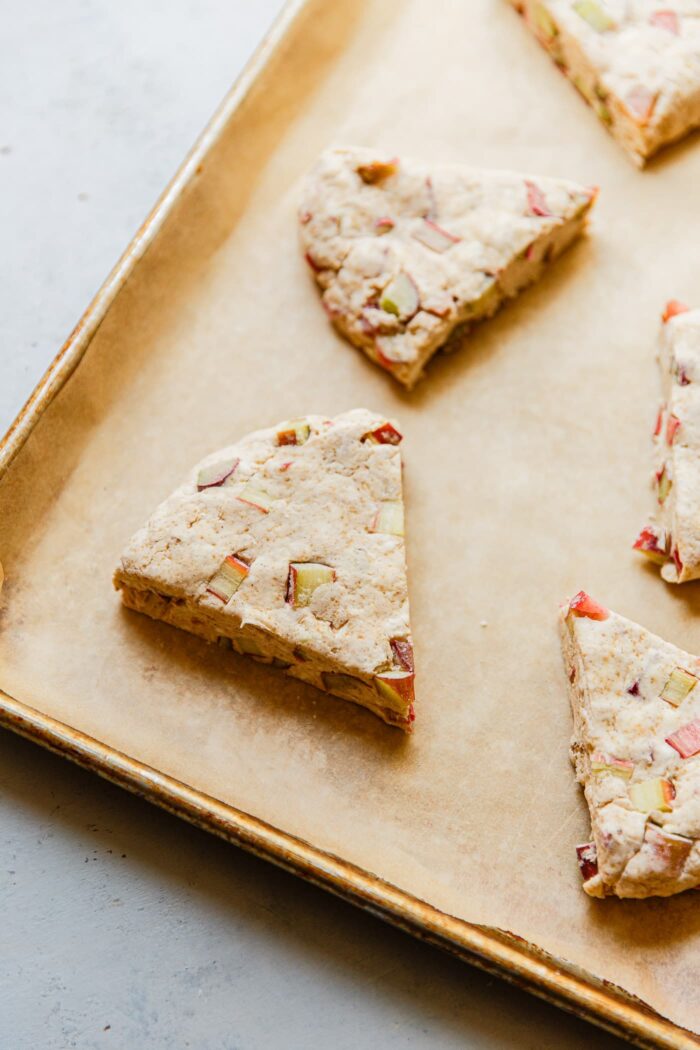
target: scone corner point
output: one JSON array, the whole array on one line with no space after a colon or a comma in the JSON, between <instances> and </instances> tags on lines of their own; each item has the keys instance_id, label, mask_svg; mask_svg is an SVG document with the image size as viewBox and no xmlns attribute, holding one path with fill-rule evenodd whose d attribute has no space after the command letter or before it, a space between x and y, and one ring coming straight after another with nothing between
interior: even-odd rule
<instances>
[{"instance_id":1,"label":"scone corner point","mask_svg":"<svg viewBox=\"0 0 700 1050\"><path fill-rule=\"evenodd\" d=\"M298 216L303 254L322 293L322 303L332 323L346 339L410 390L417 383L432 355L468 332L471 326L493 315L500 305L540 277L548 263L561 254L582 231L598 190L563 179L499 171L482 171L461 165L429 164L381 150L357 147L326 150L305 179Z\"/></svg>"},{"instance_id":2,"label":"scone corner point","mask_svg":"<svg viewBox=\"0 0 700 1050\"><path fill-rule=\"evenodd\" d=\"M640 898L670 895L700 886L700 688L696 689L700 674L700 660L614 612L581 591L560 608L561 641L574 726L570 755L590 811L592 839L575 847L585 892L594 897Z\"/></svg>"},{"instance_id":3,"label":"scone corner point","mask_svg":"<svg viewBox=\"0 0 700 1050\"><path fill-rule=\"evenodd\" d=\"M396 422L363 408L331 418L311 414L253 433L203 460L130 540L113 580L125 606L273 666L326 692L368 708L388 724L410 732L414 718L414 662L407 589L400 443L403 438Z\"/></svg>"},{"instance_id":4,"label":"scone corner point","mask_svg":"<svg viewBox=\"0 0 700 1050\"><path fill-rule=\"evenodd\" d=\"M661 377L662 397L653 428L653 468L651 478L655 508L633 545L634 549L648 560L660 566L661 575L667 583L681 583L700 578L700 432L700 310L690 308L678 300L670 300L663 311L658 355Z\"/></svg>"}]
</instances>

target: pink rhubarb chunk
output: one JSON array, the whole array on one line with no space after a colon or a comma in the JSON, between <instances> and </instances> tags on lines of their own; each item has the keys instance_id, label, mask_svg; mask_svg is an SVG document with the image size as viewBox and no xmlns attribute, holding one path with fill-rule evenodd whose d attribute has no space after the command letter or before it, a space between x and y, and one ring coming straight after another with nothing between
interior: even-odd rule
<instances>
[{"instance_id":1,"label":"pink rhubarb chunk","mask_svg":"<svg viewBox=\"0 0 700 1050\"><path fill-rule=\"evenodd\" d=\"M598 874L598 870L597 851L594 843L590 842L576 846L576 851L579 867L584 881L584 883Z\"/></svg>"},{"instance_id":2,"label":"pink rhubarb chunk","mask_svg":"<svg viewBox=\"0 0 700 1050\"><path fill-rule=\"evenodd\" d=\"M668 301L662 315L662 322L666 323L673 317L689 311L690 307L678 300L673 299Z\"/></svg>"},{"instance_id":3,"label":"pink rhubarb chunk","mask_svg":"<svg viewBox=\"0 0 700 1050\"><path fill-rule=\"evenodd\" d=\"M700 753L700 719L696 719L682 727L666 738L666 742L677 751L681 758L686 759Z\"/></svg>"},{"instance_id":4,"label":"pink rhubarb chunk","mask_svg":"<svg viewBox=\"0 0 700 1050\"><path fill-rule=\"evenodd\" d=\"M569 614L573 613L576 617L584 617L599 621L607 619L610 615L608 610L593 599L584 591L580 591L569 601Z\"/></svg>"},{"instance_id":5,"label":"pink rhubarb chunk","mask_svg":"<svg viewBox=\"0 0 700 1050\"><path fill-rule=\"evenodd\" d=\"M542 190L534 183L530 180L525 180L525 184L527 192L527 202L531 214L537 216L548 217L552 214L548 208Z\"/></svg>"},{"instance_id":6,"label":"pink rhubarb chunk","mask_svg":"<svg viewBox=\"0 0 700 1050\"><path fill-rule=\"evenodd\" d=\"M678 16L676 12L672 10L665 9L653 12L649 18L649 23L661 29L663 29L676 35L679 35L680 28Z\"/></svg>"}]
</instances>

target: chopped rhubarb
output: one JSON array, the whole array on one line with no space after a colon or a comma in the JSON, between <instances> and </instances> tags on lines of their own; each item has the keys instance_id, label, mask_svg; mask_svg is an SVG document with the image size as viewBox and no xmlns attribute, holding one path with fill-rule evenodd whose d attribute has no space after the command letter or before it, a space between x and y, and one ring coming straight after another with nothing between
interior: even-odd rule
<instances>
[{"instance_id":1,"label":"chopped rhubarb","mask_svg":"<svg viewBox=\"0 0 700 1050\"><path fill-rule=\"evenodd\" d=\"M667 302L666 306L662 315L662 322L665 323L675 316L689 311L690 308L682 302L674 299Z\"/></svg>"},{"instance_id":2,"label":"chopped rhubarb","mask_svg":"<svg viewBox=\"0 0 700 1050\"><path fill-rule=\"evenodd\" d=\"M598 874L598 869L597 852L595 843L592 842L575 846L579 866L584 883Z\"/></svg>"},{"instance_id":3,"label":"chopped rhubarb","mask_svg":"<svg viewBox=\"0 0 700 1050\"><path fill-rule=\"evenodd\" d=\"M382 293L379 304L381 309L396 316L405 321L410 319L417 312L420 300L418 290L412 278L402 270L387 284Z\"/></svg>"},{"instance_id":4,"label":"chopped rhubarb","mask_svg":"<svg viewBox=\"0 0 700 1050\"><path fill-rule=\"evenodd\" d=\"M365 164L359 165L356 170L361 179L366 183L371 185L382 181L396 174L398 170L398 158L395 158L390 161L376 161Z\"/></svg>"},{"instance_id":5,"label":"chopped rhubarb","mask_svg":"<svg viewBox=\"0 0 700 1050\"><path fill-rule=\"evenodd\" d=\"M539 33L546 42L551 42L558 34L558 28L552 17L546 8L541 3L537 3L534 9L534 24Z\"/></svg>"},{"instance_id":6,"label":"chopped rhubarb","mask_svg":"<svg viewBox=\"0 0 700 1050\"><path fill-rule=\"evenodd\" d=\"M682 668L676 667L672 671L664 686L660 696L664 700L673 706L678 707L689 694L694 689L698 682L698 677Z\"/></svg>"},{"instance_id":7,"label":"chopped rhubarb","mask_svg":"<svg viewBox=\"0 0 700 1050\"><path fill-rule=\"evenodd\" d=\"M616 28L616 23L599 0L575 0L573 7L574 11L592 27L597 32L602 33Z\"/></svg>"},{"instance_id":8,"label":"chopped rhubarb","mask_svg":"<svg viewBox=\"0 0 700 1050\"><path fill-rule=\"evenodd\" d=\"M365 705L372 704L375 699L373 690L369 684L358 678L344 673L323 672L321 676L325 690L339 696Z\"/></svg>"},{"instance_id":9,"label":"chopped rhubarb","mask_svg":"<svg viewBox=\"0 0 700 1050\"><path fill-rule=\"evenodd\" d=\"M627 92L624 100L627 107L638 123L643 124L647 123L653 112L656 101L656 95L643 85L636 85Z\"/></svg>"},{"instance_id":10,"label":"chopped rhubarb","mask_svg":"<svg viewBox=\"0 0 700 1050\"><path fill-rule=\"evenodd\" d=\"M631 686L627 688L626 692L630 695L635 697L640 695L639 682L638 680L633 682Z\"/></svg>"},{"instance_id":11,"label":"chopped rhubarb","mask_svg":"<svg viewBox=\"0 0 700 1050\"><path fill-rule=\"evenodd\" d=\"M693 847L694 843L692 839L668 831L649 822L645 827L644 842L644 848L649 847L655 855L655 868L661 867L666 875L670 877L676 877L680 874Z\"/></svg>"},{"instance_id":12,"label":"chopped rhubarb","mask_svg":"<svg viewBox=\"0 0 700 1050\"><path fill-rule=\"evenodd\" d=\"M700 753L700 718L695 720L678 729L677 731L666 738L666 742L677 751L681 758L686 759Z\"/></svg>"},{"instance_id":13,"label":"chopped rhubarb","mask_svg":"<svg viewBox=\"0 0 700 1050\"><path fill-rule=\"evenodd\" d=\"M691 381L688 375L683 367L676 362L675 369L675 376L680 386L690 385Z\"/></svg>"},{"instance_id":14,"label":"chopped rhubarb","mask_svg":"<svg viewBox=\"0 0 700 1050\"><path fill-rule=\"evenodd\" d=\"M308 211L303 211L299 216L299 220L302 225L306 225L313 218L312 213Z\"/></svg>"},{"instance_id":15,"label":"chopped rhubarb","mask_svg":"<svg viewBox=\"0 0 700 1050\"><path fill-rule=\"evenodd\" d=\"M254 507L264 513L268 513L272 504L273 500L269 493L252 479L246 484L238 495L237 499L249 505Z\"/></svg>"},{"instance_id":16,"label":"chopped rhubarb","mask_svg":"<svg viewBox=\"0 0 700 1050\"><path fill-rule=\"evenodd\" d=\"M664 564L668 558L665 548L665 536L662 532L660 536L652 526L647 526L640 533L637 539L633 545L633 549L638 551L657 564Z\"/></svg>"},{"instance_id":17,"label":"chopped rhubarb","mask_svg":"<svg viewBox=\"0 0 700 1050\"><path fill-rule=\"evenodd\" d=\"M679 36L680 28L679 21L677 13L672 10L666 9L656 11L651 14L649 18L650 24L664 30Z\"/></svg>"},{"instance_id":18,"label":"chopped rhubarb","mask_svg":"<svg viewBox=\"0 0 700 1050\"><path fill-rule=\"evenodd\" d=\"M236 556L230 554L224 561L217 572L208 583L206 590L226 604L231 599L246 578L250 570L249 565Z\"/></svg>"},{"instance_id":19,"label":"chopped rhubarb","mask_svg":"<svg viewBox=\"0 0 700 1050\"><path fill-rule=\"evenodd\" d=\"M674 545L672 552L672 556L679 578L682 573L683 569L683 564L679 554L678 546Z\"/></svg>"},{"instance_id":20,"label":"chopped rhubarb","mask_svg":"<svg viewBox=\"0 0 700 1050\"><path fill-rule=\"evenodd\" d=\"M378 234L383 234L391 231L395 227L395 222L389 217L381 217L375 221L375 228Z\"/></svg>"},{"instance_id":21,"label":"chopped rhubarb","mask_svg":"<svg viewBox=\"0 0 700 1050\"><path fill-rule=\"evenodd\" d=\"M527 193L527 202L530 214L542 217L548 217L552 214L548 208L546 202L543 192L535 183L530 180L525 180L525 184Z\"/></svg>"},{"instance_id":22,"label":"chopped rhubarb","mask_svg":"<svg viewBox=\"0 0 700 1050\"><path fill-rule=\"evenodd\" d=\"M311 431L307 422L302 419L297 420L293 420L282 429L278 431L276 436L278 445L302 445L309 439Z\"/></svg>"},{"instance_id":23,"label":"chopped rhubarb","mask_svg":"<svg viewBox=\"0 0 700 1050\"><path fill-rule=\"evenodd\" d=\"M410 672L414 672L414 663L413 648L411 642L405 639L391 638L390 645L396 662L400 664L403 669Z\"/></svg>"},{"instance_id":24,"label":"chopped rhubarb","mask_svg":"<svg viewBox=\"0 0 700 1050\"><path fill-rule=\"evenodd\" d=\"M404 536L404 512L403 501L382 501L370 526L370 532L399 536Z\"/></svg>"},{"instance_id":25,"label":"chopped rhubarb","mask_svg":"<svg viewBox=\"0 0 700 1050\"><path fill-rule=\"evenodd\" d=\"M252 638L242 635L236 637L232 640L233 648L241 654L257 657L262 657L264 654L256 641Z\"/></svg>"},{"instance_id":26,"label":"chopped rhubarb","mask_svg":"<svg viewBox=\"0 0 700 1050\"><path fill-rule=\"evenodd\" d=\"M374 680L377 690L382 698L391 705L395 706L396 704L407 705L414 701L414 673L406 671L388 671L375 676Z\"/></svg>"},{"instance_id":27,"label":"chopped rhubarb","mask_svg":"<svg viewBox=\"0 0 700 1050\"><path fill-rule=\"evenodd\" d=\"M657 496L659 504L663 504L667 498L672 487L672 479L669 470L665 464L661 471L656 472L657 490Z\"/></svg>"},{"instance_id":28,"label":"chopped rhubarb","mask_svg":"<svg viewBox=\"0 0 700 1050\"><path fill-rule=\"evenodd\" d=\"M309 605L316 590L323 585L333 583L336 577L335 571L330 567L321 563L308 562L304 563L289 563L286 594L286 602L296 608L301 608Z\"/></svg>"},{"instance_id":29,"label":"chopped rhubarb","mask_svg":"<svg viewBox=\"0 0 700 1050\"><path fill-rule=\"evenodd\" d=\"M424 218L421 224L412 231L412 236L417 240L428 248L438 253L443 253L448 250L462 239L450 233L446 230L430 219Z\"/></svg>"},{"instance_id":30,"label":"chopped rhubarb","mask_svg":"<svg viewBox=\"0 0 700 1050\"><path fill-rule=\"evenodd\" d=\"M634 762L618 758L617 757L597 752L592 754L591 759L591 770L595 773L610 773L621 777L628 780L631 777L634 770Z\"/></svg>"},{"instance_id":31,"label":"chopped rhubarb","mask_svg":"<svg viewBox=\"0 0 700 1050\"><path fill-rule=\"evenodd\" d=\"M644 813L650 813L655 811L670 812L672 808L670 804L675 797L675 791L671 782L661 778L652 778L632 784L629 790L629 798L634 809Z\"/></svg>"},{"instance_id":32,"label":"chopped rhubarb","mask_svg":"<svg viewBox=\"0 0 700 1050\"><path fill-rule=\"evenodd\" d=\"M319 273L323 269L315 260L311 254L307 252L304 257L306 261L309 266L315 273Z\"/></svg>"},{"instance_id":33,"label":"chopped rhubarb","mask_svg":"<svg viewBox=\"0 0 700 1050\"><path fill-rule=\"evenodd\" d=\"M234 473L239 464L240 460L236 458L227 460L201 468L198 473L197 478L197 488L200 492L211 487L221 487Z\"/></svg>"},{"instance_id":34,"label":"chopped rhubarb","mask_svg":"<svg viewBox=\"0 0 700 1050\"><path fill-rule=\"evenodd\" d=\"M578 617L584 617L599 621L606 620L609 616L609 610L598 603L583 591L579 591L569 602L568 612Z\"/></svg>"},{"instance_id":35,"label":"chopped rhubarb","mask_svg":"<svg viewBox=\"0 0 700 1050\"><path fill-rule=\"evenodd\" d=\"M681 424L680 420L675 415L671 414L668 418L666 429L666 440L668 445L672 445L676 434Z\"/></svg>"},{"instance_id":36,"label":"chopped rhubarb","mask_svg":"<svg viewBox=\"0 0 700 1050\"><path fill-rule=\"evenodd\" d=\"M386 422L374 430L364 434L361 440L379 444L385 444L398 445L402 439L402 435L391 423Z\"/></svg>"},{"instance_id":37,"label":"chopped rhubarb","mask_svg":"<svg viewBox=\"0 0 700 1050\"><path fill-rule=\"evenodd\" d=\"M657 414L655 426L653 433L653 437L658 437L662 429L665 410L666 405L662 405L659 409Z\"/></svg>"}]
</instances>

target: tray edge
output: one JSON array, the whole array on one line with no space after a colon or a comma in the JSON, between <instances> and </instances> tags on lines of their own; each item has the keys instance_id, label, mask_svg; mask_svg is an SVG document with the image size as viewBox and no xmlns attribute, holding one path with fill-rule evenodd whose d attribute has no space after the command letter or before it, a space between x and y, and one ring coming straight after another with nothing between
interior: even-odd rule
<instances>
[{"instance_id":1,"label":"tray edge","mask_svg":"<svg viewBox=\"0 0 700 1050\"><path fill-rule=\"evenodd\" d=\"M0 725L142 797L169 812L331 892L410 933L557 1006L642 1047L659 1047L671 1050L698 1050L700 1039L615 986L546 953L509 932L472 924L447 914L359 868L182 783L34 709L0 690ZM311 0L287 0L281 12L215 112L0 441L0 480L6 472L48 407L77 368L109 308L152 243L228 123Z\"/></svg>"}]
</instances>

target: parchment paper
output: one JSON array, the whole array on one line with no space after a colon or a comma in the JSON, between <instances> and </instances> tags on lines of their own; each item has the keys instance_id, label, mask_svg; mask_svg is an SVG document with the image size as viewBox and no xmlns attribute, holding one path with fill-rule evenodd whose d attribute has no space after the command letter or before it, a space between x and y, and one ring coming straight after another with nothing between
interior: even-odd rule
<instances>
[{"instance_id":1,"label":"parchment paper","mask_svg":"<svg viewBox=\"0 0 700 1050\"><path fill-rule=\"evenodd\" d=\"M648 509L649 442L657 395L654 347L659 311L669 296L700 304L700 146L692 140L638 173L541 51L509 7L495 0L332 0L314 6L267 77L239 112L183 202L112 308L78 369L34 432L1 486L0 556L6 571L0 639L0 684L8 693L206 792L361 866L457 917L506 929L627 989L682 1026L700 1030L700 902L695 894L648 902L591 901L582 893L573 847L588 836L587 812L567 759L570 721L555 624L558 601L580 588L685 648L700 652L699 585L670 589L629 550ZM123 543L198 458L250 430L309 411L333 414L363 404L399 418L405 435L409 569L419 695L415 736L408 740L367 713L122 609L109 579ZM378 144L406 154L565 176L602 186L591 233L541 283L473 334L460 352L434 362L427 380L409 396L332 332L297 247L295 209L299 177L328 143Z\"/></svg>"}]
</instances>

